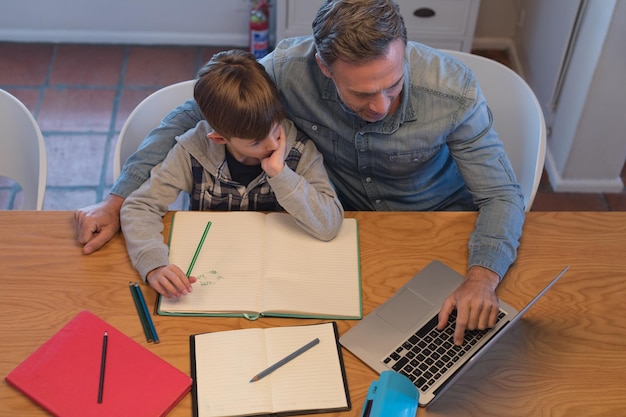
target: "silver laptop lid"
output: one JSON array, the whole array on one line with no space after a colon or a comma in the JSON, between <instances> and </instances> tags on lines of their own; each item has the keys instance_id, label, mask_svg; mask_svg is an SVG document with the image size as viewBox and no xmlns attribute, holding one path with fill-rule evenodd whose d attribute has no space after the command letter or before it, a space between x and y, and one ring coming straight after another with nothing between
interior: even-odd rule
<instances>
[{"instance_id":1,"label":"silver laptop lid","mask_svg":"<svg viewBox=\"0 0 626 417\"><path fill-rule=\"evenodd\" d=\"M556 282L560 280L570 267L570 265L568 265L560 272L532 299L527 303L525 307L502 325L500 329L496 327L490 331L491 335L482 346L475 352L469 358L453 375L440 385L438 389L434 392L434 396L429 403L424 405L431 405L451 386L477 362L483 355L488 350L505 334L511 330L514 326L526 313Z\"/></svg>"},{"instance_id":2,"label":"silver laptop lid","mask_svg":"<svg viewBox=\"0 0 626 417\"><path fill-rule=\"evenodd\" d=\"M382 362L384 358L424 325L437 315L443 301L463 280L462 276L439 261L433 261L411 279L391 297L340 338L341 344L379 373L392 367ZM494 328L485 332L485 337L478 341L465 356L452 367L435 384L430 384L426 391L421 391L420 402L422 406L429 405L437 397L469 367L463 364L473 361L473 355L483 351L495 336L501 337L501 331L512 319L517 320L558 280L567 269L567 267L518 314L515 309L501 301L500 306L502 318Z\"/></svg>"}]
</instances>

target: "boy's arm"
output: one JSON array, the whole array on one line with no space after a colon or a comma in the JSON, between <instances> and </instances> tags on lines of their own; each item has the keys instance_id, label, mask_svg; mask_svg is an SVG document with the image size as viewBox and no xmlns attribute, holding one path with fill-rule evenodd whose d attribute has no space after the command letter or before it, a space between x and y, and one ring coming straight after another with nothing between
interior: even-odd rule
<instances>
[{"instance_id":1,"label":"boy's arm","mask_svg":"<svg viewBox=\"0 0 626 417\"><path fill-rule=\"evenodd\" d=\"M189 155L181 146L175 146L162 164L154 168L148 181L126 199L122 207L120 218L128 252L132 263L144 281L151 270L169 264L169 250L163 239L162 233L163 229L162 217L167 212L169 204L175 201L181 191L189 192L191 188L191 167Z\"/></svg>"},{"instance_id":2,"label":"boy's arm","mask_svg":"<svg viewBox=\"0 0 626 417\"><path fill-rule=\"evenodd\" d=\"M301 153L299 162L295 172L286 165L278 175L269 178L269 182L281 206L295 218L296 222L308 232L317 238L326 241L333 239L339 231L343 220L343 208L329 179L326 170L323 165L323 158L311 140L306 140L296 145ZM295 135L295 127L285 129L287 135Z\"/></svg>"},{"instance_id":3,"label":"boy's arm","mask_svg":"<svg viewBox=\"0 0 626 417\"><path fill-rule=\"evenodd\" d=\"M125 198L147 180L153 167L162 162L165 157L176 142L175 138L193 127L203 118L199 108L194 100L188 100L165 117L159 126L151 131L144 140L137 151L125 162L121 173L111 190L109 195L99 203L80 209L75 212L78 241L84 245L83 254L89 254L98 250L112 238L118 231L120 227L120 209Z\"/></svg>"}]
</instances>

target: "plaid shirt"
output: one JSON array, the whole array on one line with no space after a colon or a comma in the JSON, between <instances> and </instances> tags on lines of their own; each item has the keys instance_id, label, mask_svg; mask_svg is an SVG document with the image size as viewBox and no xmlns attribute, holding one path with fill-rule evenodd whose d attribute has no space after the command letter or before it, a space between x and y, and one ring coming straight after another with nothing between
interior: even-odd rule
<instances>
[{"instance_id":1,"label":"plaid shirt","mask_svg":"<svg viewBox=\"0 0 626 417\"><path fill-rule=\"evenodd\" d=\"M194 157L190 155L192 167L193 181L192 191L190 195L190 210L241 211L284 211L278 201L267 180L267 176L264 172L251 182L247 187L232 180L226 159L220 166L216 177L206 170L202 166ZM305 143L310 139L299 132L294 145L290 150L285 160L286 165L295 172L299 163Z\"/></svg>"}]
</instances>

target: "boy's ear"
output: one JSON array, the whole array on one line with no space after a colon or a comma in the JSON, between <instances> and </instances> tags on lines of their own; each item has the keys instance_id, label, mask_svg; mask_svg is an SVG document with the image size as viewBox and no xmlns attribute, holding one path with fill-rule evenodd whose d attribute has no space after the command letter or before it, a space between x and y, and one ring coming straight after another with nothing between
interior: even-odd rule
<instances>
[{"instance_id":1,"label":"boy's ear","mask_svg":"<svg viewBox=\"0 0 626 417\"><path fill-rule=\"evenodd\" d=\"M228 142L227 141L224 137L213 131L213 132L207 134L207 138L213 141L218 144L225 144Z\"/></svg>"}]
</instances>

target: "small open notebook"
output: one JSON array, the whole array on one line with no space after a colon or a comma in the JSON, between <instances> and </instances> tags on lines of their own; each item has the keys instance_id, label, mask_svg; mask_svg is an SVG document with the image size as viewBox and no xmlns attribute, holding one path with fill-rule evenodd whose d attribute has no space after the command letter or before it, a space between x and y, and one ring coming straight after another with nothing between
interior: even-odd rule
<instances>
[{"instance_id":1,"label":"small open notebook","mask_svg":"<svg viewBox=\"0 0 626 417\"><path fill-rule=\"evenodd\" d=\"M286 213L236 212L213 212L181 211L174 214L169 238L170 262L187 272L208 222L212 224L190 275L198 279L189 295L173 299L159 298L158 313L164 315L207 315L242 316L253 319L262 315L335 319L358 319L362 317L358 233L356 219L344 219L340 232L333 240L326 242L314 238L296 224L292 216Z\"/></svg>"},{"instance_id":2,"label":"small open notebook","mask_svg":"<svg viewBox=\"0 0 626 417\"><path fill-rule=\"evenodd\" d=\"M194 417L243 416L264 414L285 415L345 411L350 410L351 406L336 326L334 322L320 324L285 327L243 329L200 334L190 337L192 389ZM315 338L319 338L319 343L258 381L250 382L252 377L287 356Z\"/></svg>"}]
</instances>

